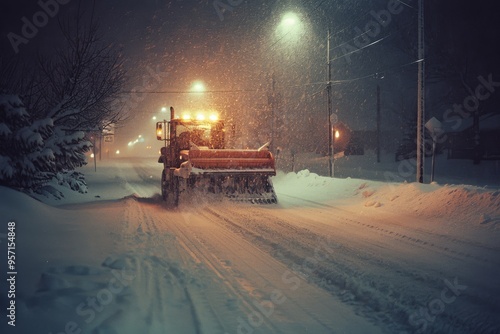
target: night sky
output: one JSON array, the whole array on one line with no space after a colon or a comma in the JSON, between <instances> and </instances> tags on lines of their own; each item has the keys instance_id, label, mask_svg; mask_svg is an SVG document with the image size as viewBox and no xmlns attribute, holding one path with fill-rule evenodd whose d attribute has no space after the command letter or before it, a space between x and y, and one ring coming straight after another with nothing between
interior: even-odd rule
<instances>
[{"instance_id":1,"label":"night sky","mask_svg":"<svg viewBox=\"0 0 500 334\"><path fill-rule=\"evenodd\" d=\"M389 0L353 1L342 0L280 1L235 1L231 7L226 0L218 1L230 10L216 10L213 0L192 0L162 1L155 0L131 1L106 0L97 2L94 9L95 17L99 22L104 43L111 43L120 50L128 75L125 90L187 91L194 80L204 81L213 99L203 102L221 110L229 118L243 118L247 123L266 102L272 75L275 76L277 88L284 99L283 106L292 127L294 119L306 118L318 117L324 113L324 85L326 78L326 30L332 30L333 80L347 81L335 86L335 109L341 118L354 129L371 129L373 122L374 94L376 85L381 85L387 119L394 118L395 122L385 122L386 126L401 126L415 112L416 86L416 39L417 0L406 0L401 13L393 16L390 24L370 40L385 38L381 42L345 58L345 45L355 46L354 39L373 18L369 12L387 9ZM441 116L447 105L460 101L468 94L459 81L462 71L473 87L478 75L500 77L498 57L499 28L496 2L485 0L476 1L426 0L426 59L428 87L428 115ZM0 41L2 62L18 61L32 65L38 52L49 56L62 45L57 21L73 17L80 5L88 16L92 13L93 1L70 0L60 5L56 13L26 44L19 44L19 52L15 53L7 35L12 32L21 35L24 16L31 22L41 7L36 1L1 2ZM150 94L139 102L133 116L146 119L163 105L186 107L196 102L184 93L170 94ZM280 32L278 28L284 14L291 11L300 15L301 31L294 36ZM488 110L497 112L498 94L484 105ZM160 83L152 84L151 71L161 72L164 78Z\"/></svg>"}]
</instances>

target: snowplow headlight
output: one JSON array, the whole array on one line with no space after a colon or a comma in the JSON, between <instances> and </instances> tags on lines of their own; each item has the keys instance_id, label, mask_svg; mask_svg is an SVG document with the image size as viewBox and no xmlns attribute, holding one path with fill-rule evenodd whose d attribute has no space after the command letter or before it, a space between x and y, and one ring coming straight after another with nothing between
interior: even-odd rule
<instances>
[{"instance_id":1,"label":"snowplow headlight","mask_svg":"<svg viewBox=\"0 0 500 334\"><path fill-rule=\"evenodd\" d=\"M201 114L197 114L196 119L199 121L204 121L205 119L205 115L200 113Z\"/></svg>"},{"instance_id":2,"label":"snowplow headlight","mask_svg":"<svg viewBox=\"0 0 500 334\"><path fill-rule=\"evenodd\" d=\"M211 114L209 117L210 121L216 121L218 120L218 116L215 114Z\"/></svg>"}]
</instances>

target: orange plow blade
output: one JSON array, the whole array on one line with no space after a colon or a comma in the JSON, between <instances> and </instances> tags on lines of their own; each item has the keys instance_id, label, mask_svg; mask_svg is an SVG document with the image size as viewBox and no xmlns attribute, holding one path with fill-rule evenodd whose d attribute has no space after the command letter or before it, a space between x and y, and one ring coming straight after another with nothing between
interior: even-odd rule
<instances>
[{"instance_id":1,"label":"orange plow blade","mask_svg":"<svg viewBox=\"0 0 500 334\"><path fill-rule=\"evenodd\" d=\"M275 175L275 170L274 159L272 155L269 151L248 150L191 150L189 153L189 160L193 168L210 171L231 172L229 171L242 172L248 172L252 173L259 172L265 172L270 173L267 175Z\"/></svg>"},{"instance_id":2,"label":"orange plow blade","mask_svg":"<svg viewBox=\"0 0 500 334\"><path fill-rule=\"evenodd\" d=\"M270 177L276 175L275 162L274 158L269 150L223 150L201 149L199 150L190 150L188 154L188 158L191 165L191 174L190 178L193 188L204 188L211 192L224 194L233 200L242 201L248 201L254 203L277 203L277 198Z\"/></svg>"}]
</instances>

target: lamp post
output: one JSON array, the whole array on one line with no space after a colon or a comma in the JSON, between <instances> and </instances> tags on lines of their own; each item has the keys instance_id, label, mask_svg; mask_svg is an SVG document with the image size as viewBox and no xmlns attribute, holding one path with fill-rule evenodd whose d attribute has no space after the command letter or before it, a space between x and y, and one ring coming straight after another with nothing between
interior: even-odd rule
<instances>
[{"instance_id":1,"label":"lamp post","mask_svg":"<svg viewBox=\"0 0 500 334\"><path fill-rule=\"evenodd\" d=\"M417 109L417 162L416 181L423 184L424 166L424 131L425 109L425 63L424 56L425 58L424 30L425 26L424 21L424 0L419 0L418 5L418 83L418 87L417 94L418 92Z\"/></svg>"},{"instance_id":2,"label":"lamp post","mask_svg":"<svg viewBox=\"0 0 500 334\"><path fill-rule=\"evenodd\" d=\"M326 88L327 92L327 112L328 134L328 144L329 176L333 178L333 155L334 151L333 146L334 136L332 132L334 123L337 121L337 115L334 115L332 111L332 73L330 53L331 34L330 29L328 29L327 36L327 63L327 84ZM294 12L288 12L283 17L277 31L280 33L280 40L291 33L293 31L295 32L300 31L301 26L302 26L299 18ZM274 140L274 103L272 106L272 135ZM274 77L273 79L273 91L274 89ZM332 118L336 118L333 122Z\"/></svg>"},{"instance_id":3,"label":"lamp post","mask_svg":"<svg viewBox=\"0 0 500 334\"><path fill-rule=\"evenodd\" d=\"M286 12L283 16L281 21L276 30L279 37L279 41L283 39L287 36L289 36L289 41L292 41L292 38L297 37L297 33L301 28L301 22L299 17L296 13L292 12ZM273 72L271 76L271 93L269 94L268 103L270 107L271 111L271 142L269 150L273 153L278 153L274 151L278 148L275 142L276 132L276 112L277 106L281 100L281 96L276 90L276 84L275 73Z\"/></svg>"},{"instance_id":4,"label":"lamp post","mask_svg":"<svg viewBox=\"0 0 500 334\"><path fill-rule=\"evenodd\" d=\"M333 138L332 134L333 130L332 125L332 97L331 93L332 89L331 84L332 74L331 70L330 47L330 42L331 38L330 31L328 28L327 41L327 85L326 90L327 88L327 112L328 122L329 136L328 141L329 145L328 149L329 165L329 176L333 178Z\"/></svg>"}]
</instances>

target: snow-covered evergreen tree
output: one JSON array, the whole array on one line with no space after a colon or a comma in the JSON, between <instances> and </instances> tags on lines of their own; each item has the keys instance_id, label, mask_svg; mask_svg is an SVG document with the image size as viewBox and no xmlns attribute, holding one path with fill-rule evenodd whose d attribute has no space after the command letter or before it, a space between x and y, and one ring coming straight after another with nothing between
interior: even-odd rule
<instances>
[{"instance_id":1,"label":"snow-covered evergreen tree","mask_svg":"<svg viewBox=\"0 0 500 334\"><path fill-rule=\"evenodd\" d=\"M32 121L20 98L16 95L0 94L0 184L15 188L24 189L36 189L51 179L55 170L55 157L52 150L45 146L45 140L52 135L53 124L51 119L44 119Z\"/></svg>"},{"instance_id":2,"label":"snow-covered evergreen tree","mask_svg":"<svg viewBox=\"0 0 500 334\"><path fill-rule=\"evenodd\" d=\"M76 191L86 192L87 188L82 174L73 170L82 166L86 163L85 153L90 149L91 143L85 139L83 132L68 132L54 125L52 118L33 120L19 97L11 94L0 94L0 185L8 186L14 188L39 192L50 181L54 179L60 184L67 186Z\"/></svg>"},{"instance_id":3,"label":"snow-covered evergreen tree","mask_svg":"<svg viewBox=\"0 0 500 334\"><path fill-rule=\"evenodd\" d=\"M73 169L86 165L86 160L85 153L89 151L91 147L91 143L86 139L83 131L65 131L59 126L55 126L52 136L47 140L46 145L48 147L53 151L55 159L55 177L59 184L67 186L73 190L81 192L86 192L87 190L83 174L75 171Z\"/></svg>"}]
</instances>

